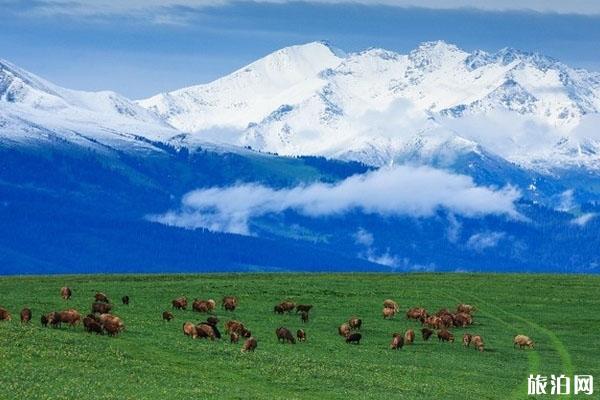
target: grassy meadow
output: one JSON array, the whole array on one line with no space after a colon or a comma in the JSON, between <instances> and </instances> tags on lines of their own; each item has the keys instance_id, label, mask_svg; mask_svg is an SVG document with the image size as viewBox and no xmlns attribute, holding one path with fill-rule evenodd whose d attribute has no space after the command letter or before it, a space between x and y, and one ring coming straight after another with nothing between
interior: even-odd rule
<instances>
[{"instance_id":1,"label":"grassy meadow","mask_svg":"<svg viewBox=\"0 0 600 400\"><path fill-rule=\"evenodd\" d=\"M0 278L0 305L10 310L14 320L0 323L0 399L451 399L525 399L527 374L592 374L600 382L600 277L563 275L421 274L396 275L374 274L218 274L212 275L105 275ZM168 323L161 320L163 310L170 310L170 299L186 294L189 300L214 298L218 304L224 295L236 295L241 303L234 313L216 309L221 333L227 319L240 319L259 341L256 353L240 353L241 344L230 344L228 338L220 341L194 340L182 335L181 327L184 321L201 322L206 316L191 311L173 311L176 319ZM418 331L415 344L394 352L388 348L392 332L421 328L419 324L405 319L404 312L411 306L424 306L432 313L443 307L453 308L462 301L478 307L473 327L450 329L456 335L456 343L423 342ZM84 333L83 327L42 328L39 321L41 313L73 307L87 315L95 291L105 292L116 306L113 312L124 320L127 330L115 338ZM274 315L272 306L285 299L314 305L309 323L303 325L297 315ZM353 315L363 318L363 340L359 346L347 345L337 333L337 327ZM308 341L294 345L278 344L274 331L280 326L306 329ZM461 347L462 332L482 335L487 349L483 353ZM381 319L382 301L389 297L400 303L402 312L390 321ZM513 350L512 339L517 333L527 334L537 343L534 350ZM19 311L26 306L33 310L33 322L25 327L19 323ZM65 285L73 289L73 298L67 302L60 298L59 289ZM120 297L126 294L132 299L129 306L121 305ZM600 392L597 381L595 396Z\"/></svg>"}]
</instances>

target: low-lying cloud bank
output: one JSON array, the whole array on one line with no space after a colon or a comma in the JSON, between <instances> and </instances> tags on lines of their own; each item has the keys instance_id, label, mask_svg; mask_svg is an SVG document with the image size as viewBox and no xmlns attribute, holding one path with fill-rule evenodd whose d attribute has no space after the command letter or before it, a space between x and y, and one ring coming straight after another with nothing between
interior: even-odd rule
<instances>
[{"instance_id":1,"label":"low-lying cloud bank","mask_svg":"<svg viewBox=\"0 0 600 400\"><path fill-rule=\"evenodd\" d=\"M432 216L438 209L446 209L455 214L471 217L490 215L504 215L510 218L520 217L513 204L520 196L519 190L509 186L501 189L477 186L470 177L428 167L397 166L384 168L360 175L355 175L334 184L315 183L283 189L275 189L259 184L247 183L223 188L217 187L192 191L183 197L180 209L147 217L153 221L189 229L204 228L214 231L251 235L249 223L252 218L291 210L309 217L335 216L355 211L384 216L406 215L416 217Z\"/></svg>"}]
</instances>

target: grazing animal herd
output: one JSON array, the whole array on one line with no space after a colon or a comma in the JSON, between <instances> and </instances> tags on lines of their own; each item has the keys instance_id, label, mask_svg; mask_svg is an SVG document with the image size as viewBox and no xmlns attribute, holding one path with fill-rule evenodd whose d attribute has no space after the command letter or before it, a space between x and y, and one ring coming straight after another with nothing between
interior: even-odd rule
<instances>
[{"instance_id":1,"label":"grazing animal herd","mask_svg":"<svg viewBox=\"0 0 600 400\"><path fill-rule=\"evenodd\" d=\"M84 317L75 309L71 308L60 311L53 311L41 314L40 319L42 327L58 328L64 325L75 327L81 323L86 332L101 335L115 336L125 330L124 322L119 317L112 314L113 305L104 293L98 292L92 297L91 312ZM428 341L435 333L439 342L454 342L455 338L450 328L466 328L473 324L476 308L468 304L459 304L454 312L444 308L431 315L424 307L412 307L406 313L406 319L421 323L421 336L423 341ZM183 334L193 339L217 340L223 338L218 327L219 320L215 315L210 315L202 322L196 324L192 322L184 322L182 326ZM235 320L228 320L224 325L224 331L229 337L230 343L235 344L239 343L240 339L244 340L241 352L253 352L257 347L257 340L242 322ZM353 316L338 326L338 333L349 344L359 345L363 337L360 332L363 322L361 318ZM306 325L309 321L309 314L314 306L310 304L297 304L288 299L275 305L273 311L278 314L291 314L295 309L295 315L299 315L301 322ZM281 326L274 331L278 342L284 344L294 344L307 341L307 332L303 329L297 329L295 337L289 328ZM393 350L398 350L415 342L415 330L409 329L405 332L393 332L389 348ZM215 314L217 302L212 299L195 299L192 303L192 311L200 313ZM484 341L481 335L464 333L462 343L464 347L471 347L482 353L485 348ZM394 300L386 299L383 303L382 317L387 320L392 319L400 312L400 306ZM526 348L534 348L534 342L527 336L520 334L513 338L513 347ZM221 302L222 309L228 312L235 311L239 304L236 296L225 296ZM177 310L187 310L188 298L183 296L171 300L171 308ZM27 325L32 319L32 310L27 307L20 311L20 322ZM67 301L73 297L73 291L68 287L61 287L60 292L61 299ZM11 321L12 317L7 309L0 307L0 321ZM169 322L175 318L172 311L166 310L161 314L164 321ZM127 306L130 302L130 297L126 295L121 298L123 305Z\"/></svg>"}]
</instances>

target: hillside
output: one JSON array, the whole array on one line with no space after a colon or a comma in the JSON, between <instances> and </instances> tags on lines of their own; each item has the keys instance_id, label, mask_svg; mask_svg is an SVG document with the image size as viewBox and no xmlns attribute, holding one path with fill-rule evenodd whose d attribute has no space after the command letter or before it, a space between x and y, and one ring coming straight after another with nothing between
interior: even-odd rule
<instances>
[{"instance_id":1,"label":"hillside","mask_svg":"<svg viewBox=\"0 0 600 400\"><path fill-rule=\"evenodd\" d=\"M600 279L594 276L431 274L389 275L371 274L353 275L246 274L242 275L165 275L20 277L0 278L0 304L13 312L13 322L0 322L0 371L3 383L0 387L0 398L45 398L72 397L96 399L255 398L325 399L370 398L525 399L527 374L600 374L597 360L600 355L594 328L600 324L600 301L590 294L600 291ZM175 311L175 320L169 323L161 321L162 310L169 309L171 299L180 296L221 299L223 295L237 295L241 303L233 314L217 309L220 329L229 318L243 321L259 341L255 354L240 354L240 346L224 340L212 342L184 337L180 329L183 321L202 321L206 316L190 311ZM403 312L410 306L422 305L432 312L465 301L478 307L473 327L451 329L459 339L454 343L423 342L418 334L415 344L394 352L388 349L391 333L421 326L405 319L403 313L388 321L381 318L381 302L387 298L397 299ZM71 307L87 312L95 291L102 290L117 304L114 312L125 320L126 331L114 338L86 334L81 327L52 329L39 327L40 313ZM314 305L309 323L303 325L295 314L281 316L273 313L273 305L286 298ZM363 318L363 341L357 346L344 344L336 328L353 314ZM278 344L274 332L278 326L307 330L308 342L294 345ZM460 338L465 331L483 335L486 347L483 353L461 347ZM512 339L517 332L529 335L537 343L534 350L513 349ZM33 309L33 324L21 327L17 313L24 305ZM59 288L65 284L73 288L73 298L67 303L59 297ZM125 293L132 299L128 307L117 302Z\"/></svg>"}]
</instances>

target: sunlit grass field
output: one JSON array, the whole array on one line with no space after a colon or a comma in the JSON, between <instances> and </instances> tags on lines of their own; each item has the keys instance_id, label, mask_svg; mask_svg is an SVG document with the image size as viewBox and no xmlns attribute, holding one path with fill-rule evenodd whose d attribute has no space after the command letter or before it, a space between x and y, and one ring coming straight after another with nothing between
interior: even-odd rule
<instances>
[{"instance_id":1,"label":"sunlit grass field","mask_svg":"<svg viewBox=\"0 0 600 400\"><path fill-rule=\"evenodd\" d=\"M9 277L0 278L0 305L10 310L14 320L0 323L0 399L8 399L444 399L525 399L528 374L592 374L600 383L600 277L560 275L380 274L232 274L228 275L168 275ZM241 342L193 340L181 334L183 321L201 322L207 316L191 311L174 311L175 321L162 322L161 311L170 310L170 300L185 294L189 300L214 298L219 305L223 295L236 295L241 303L234 313L216 309L220 330L228 319L241 320L259 341L256 353L240 353ZM421 328L420 324L405 319L404 312L411 306L424 306L432 313L443 307L454 308L460 301L477 306L474 325L465 329L451 329L457 338L456 343L439 343L435 337L424 343L418 331L415 344L396 351L388 349L392 332ZM41 328L40 314L73 307L88 314L95 291L105 292L116 305L114 313L123 319L127 329L116 338L85 333L83 327ZM281 315L273 313L273 305L285 299L314 305L309 323L302 324L297 314ZM363 318L361 345L348 345L337 333L337 327L353 315ZM309 336L307 342L286 346L277 342L274 329L283 325L294 332L303 327ZM483 353L461 347L462 333L482 334L486 347ZM402 313L391 320L381 319L382 302L389 297L401 304ZM530 336L537 343L534 350L513 349L512 338L520 333ZM21 327L18 314L25 305L33 310L32 324ZM66 302L58 296L61 286L73 288L73 298ZM129 307L121 304L123 294L132 298ZM600 392L597 381L595 395Z\"/></svg>"}]
</instances>

